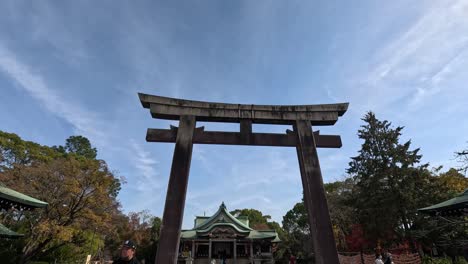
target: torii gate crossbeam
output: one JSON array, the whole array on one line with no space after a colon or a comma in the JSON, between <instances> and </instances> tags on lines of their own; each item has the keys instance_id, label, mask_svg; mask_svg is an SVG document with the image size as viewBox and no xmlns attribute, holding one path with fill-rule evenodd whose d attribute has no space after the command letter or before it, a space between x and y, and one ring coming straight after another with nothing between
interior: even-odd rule
<instances>
[{"instance_id":1,"label":"torii gate crossbeam","mask_svg":"<svg viewBox=\"0 0 468 264\"><path fill-rule=\"evenodd\" d=\"M335 148L341 147L341 141L340 136L328 135L321 135L317 132L313 132L312 126L333 125L346 111L349 103L335 104L305 105L288 106L232 104L204 102L178 99L144 94L139 93L139 98L144 108L149 108L153 118L179 120L179 128L171 127L171 129L148 129L146 138L147 142L175 142L175 149L171 169L162 223L160 240L155 262L157 264L176 264L187 188L193 144L216 144L296 147L299 162L304 195L304 200L308 215L316 262L320 264L339 264L323 183L316 147ZM219 122L232 122L240 124L240 132L228 132L204 131L204 127L196 128L196 121ZM293 126L293 131L288 130L286 134L260 133L252 133L252 123L271 124L284 124Z\"/></svg>"}]
</instances>

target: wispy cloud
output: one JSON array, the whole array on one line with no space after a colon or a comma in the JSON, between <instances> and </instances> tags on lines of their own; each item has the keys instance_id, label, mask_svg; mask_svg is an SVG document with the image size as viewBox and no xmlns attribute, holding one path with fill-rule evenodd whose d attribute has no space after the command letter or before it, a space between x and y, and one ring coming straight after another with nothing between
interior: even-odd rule
<instances>
[{"instance_id":1,"label":"wispy cloud","mask_svg":"<svg viewBox=\"0 0 468 264\"><path fill-rule=\"evenodd\" d=\"M133 164L138 173L133 175L136 179L138 189L142 191L153 191L161 186L154 167L157 163L156 159L151 158L149 152L145 151L136 141L130 139L130 146L133 151L129 151L124 148L116 148L108 145L109 134L105 132L106 121L94 113L84 108L77 103L64 97L57 91L49 87L44 78L39 72L32 70L32 67L23 63L11 52L0 44L0 71L12 80L17 83L18 88L22 89L48 111L63 119L75 129L75 133L84 135L92 140L90 141L105 150L115 149L121 155L128 156L133 162Z\"/></svg>"},{"instance_id":2,"label":"wispy cloud","mask_svg":"<svg viewBox=\"0 0 468 264\"><path fill-rule=\"evenodd\" d=\"M461 0L457 1L441 1L436 3L412 25L398 37L379 50L372 59L377 63L372 65L372 69L362 81L358 81L358 84L366 86L366 91L371 98L373 108L383 107L409 96L408 105L414 107L423 103L424 98L438 94L443 88L440 83L455 66L460 66L460 56L468 47L468 5L468 1Z\"/></svg>"},{"instance_id":3,"label":"wispy cloud","mask_svg":"<svg viewBox=\"0 0 468 264\"><path fill-rule=\"evenodd\" d=\"M115 156L128 157L127 160L131 160L134 167L138 173L131 173L132 178L131 181L137 183L134 186L146 196L161 199L151 194L162 186L158 178L158 174L154 168L157 163L144 148L133 140L128 143L122 144L129 146L131 150L122 146L116 148L110 144L109 139L116 140L119 136L109 134L106 129L112 126L103 118L94 113L87 110L78 103L68 99L52 88L48 86L47 82L40 72L32 70L34 68L26 64L21 61L10 51L2 45L0 45L0 72L15 82L17 87L33 98L46 110L64 120L74 128L76 134L80 134L87 137L103 151L113 152Z\"/></svg>"},{"instance_id":4,"label":"wispy cloud","mask_svg":"<svg viewBox=\"0 0 468 264\"><path fill-rule=\"evenodd\" d=\"M255 188L262 186L271 186L283 182L293 182L298 183L300 180L300 176L298 167L298 163L294 156L284 152L270 149L271 150L265 151L265 155L259 155L261 153L256 153L257 155L247 155L237 162L232 165L229 178L233 179L236 184L236 190L246 189L246 187Z\"/></svg>"},{"instance_id":5,"label":"wispy cloud","mask_svg":"<svg viewBox=\"0 0 468 264\"><path fill-rule=\"evenodd\" d=\"M143 147L134 140L130 140L132 149L135 154L132 158L134 167L136 168L139 173L135 174L137 190L144 192L150 192L163 187L158 177L159 175L155 169L155 167L158 162L156 159L152 158L150 152L146 151Z\"/></svg>"},{"instance_id":6,"label":"wispy cloud","mask_svg":"<svg viewBox=\"0 0 468 264\"><path fill-rule=\"evenodd\" d=\"M92 137L93 142L101 143L105 141L105 135L98 127L96 120L99 117L94 113L88 111L72 101L65 98L57 91L49 87L46 81L39 71L34 71L32 67L24 63L13 53L0 43L0 69L5 75L16 83L18 88L24 91L38 102L43 107L50 112L63 119L75 128L77 133Z\"/></svg>"},{"instance_id":7,"label":"wispy cloud","mask_svg":"<svg viewBox=\"0 0 468 264\"><path fill-rule=\"evenodd\" d=\"M72 65L80 65L81 62L90 58L85 45L87 35L81 32L83 29L80 24L71 24L63 23L65 17L71 14L67 14L59 10L57 6L44 1L35 7L36 11L31 16L32 35L33 40L47 43L52 46L56 57ZM21 16L23 20L25 15Z\"/></svg>"}]
</instances>

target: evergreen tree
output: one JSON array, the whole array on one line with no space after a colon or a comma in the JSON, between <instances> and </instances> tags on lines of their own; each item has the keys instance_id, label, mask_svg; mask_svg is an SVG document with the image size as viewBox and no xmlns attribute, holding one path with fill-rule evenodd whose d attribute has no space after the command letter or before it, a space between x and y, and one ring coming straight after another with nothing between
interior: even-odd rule
<instances>
[{"instance_id":1,"label":"evergreen tree","mask_svg":"<svg viewBox=\"0 0 468 264\"><path fill-rule=\"evenodd\" d=\"M393 128L391 123L385 120L381 121L377 119L374 113L368 112L362 119L365 123L358 132L358 137L364 141L358 155L352 158L347 171L355 182L355 186L351 198L359 220L364 229L366 237L376 244L380 240L384 245L394 241L406 239L411 240L410 228L416 215L417 209L426 195L423 188L430 174L427 170L427 164L420 164L421 156L418 149L410 150L411 140L400 144L400 138L403 127Z\"/></svg>"}]
</instances>

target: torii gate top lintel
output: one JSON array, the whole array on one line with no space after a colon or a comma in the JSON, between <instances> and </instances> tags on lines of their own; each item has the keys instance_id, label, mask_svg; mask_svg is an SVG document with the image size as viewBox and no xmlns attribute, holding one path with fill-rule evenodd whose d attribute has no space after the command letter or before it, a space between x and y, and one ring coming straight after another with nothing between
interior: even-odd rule
<instances>
[{"instance_id":1,"label":"torii gate top lintel","mask_svg":"<svg viewBox=\"0 0 468 264\"><path fill-rule=\"evenodd\" d=\"M195 116L197 121L218 122L231 122L238 123L242 120L250 120L254 123L267 124L288 124L293 125L296 120L309 120L312 125L331 125L335 124L339 116L341 116L347 111L348 103L307 105L268 105L236 104L222 103L187 100L138 93L143 108L149 108L153 118L167 119L172 120L179 120L180 116L185 115L191 115Z\"/></svg>"}]
</instances>

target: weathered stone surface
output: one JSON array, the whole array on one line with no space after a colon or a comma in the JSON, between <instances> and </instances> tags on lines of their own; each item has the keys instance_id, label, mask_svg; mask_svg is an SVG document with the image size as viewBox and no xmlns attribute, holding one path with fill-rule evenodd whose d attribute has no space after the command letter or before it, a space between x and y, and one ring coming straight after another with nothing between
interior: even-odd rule
<instances>
[{"instance_id":1,"label":"weathered stone surface","mask_svg":"<svg viewBox=\"0 0 468 264\"><path fill-rule=\"evenodd\" d=\"M260 133L248 133L208 131L204 131L201 129L196 129L193 139L193 144L210 144L233 145L271 146L288 147L295 147L297 144L297 138L295 132L290 132L286 134ZM148 129L146 139L149 142L155 142L174 143L176 140L177 132L177 128L173 128L171 129ZM342 144L340 136L336 135L320 135L317 130L314 134L316 146L320 148L340 148Z\"/></svg>"},{"instance_id":2,"label":"weathered stone surface","mask_svg":"<svg viewBox=\"0 0 468 264\"><path fill-rule=\"evenodd\" d=\"M172 165L171 169L162 222L160 240L156 257L156 263L160 264L165 263L176 263L178 255L179 242L185 204L191 160L193 145L192 140L195 128L195 116L182 116L180 119L180 126L177 131L177 135Z\"/></svg>"},{"instance_id":3,"label":"weathered stone surface","mask_svg":"<svg viewBox=\"0 0 468 264\"><path fill-rule=\"evenodd\" d=\"M339 261L330 218L328 208L316 147L314 136L312 132L312 128L309 121L299 120L294 127L297 134L297 152L299 161L303 190L305 206L307 211L312 240L314 245L315 263L320 264L339 264Z\"/></svg>"},{"instance_id":4,"label":"weathered stone surface","mask_svg":"<svg viewBox=\"0 0 468 264\"><path fill-rule=\"evenodd\" d=\"M177 120L180 115L194 115L198 121L225 122L240 122L244 119L250 120L254 123L271 124L289 124L293 125L295 120L307 120L311 121L312 125L333 125L346 111L349 103L335 104L301 105L287 105L283 106L273 105L261 105L231 104L204 102L163 97L144 94L139 93L139 97L143 107L149 108L153 117L162 119Z\"/></svg>"}]
</instances>

